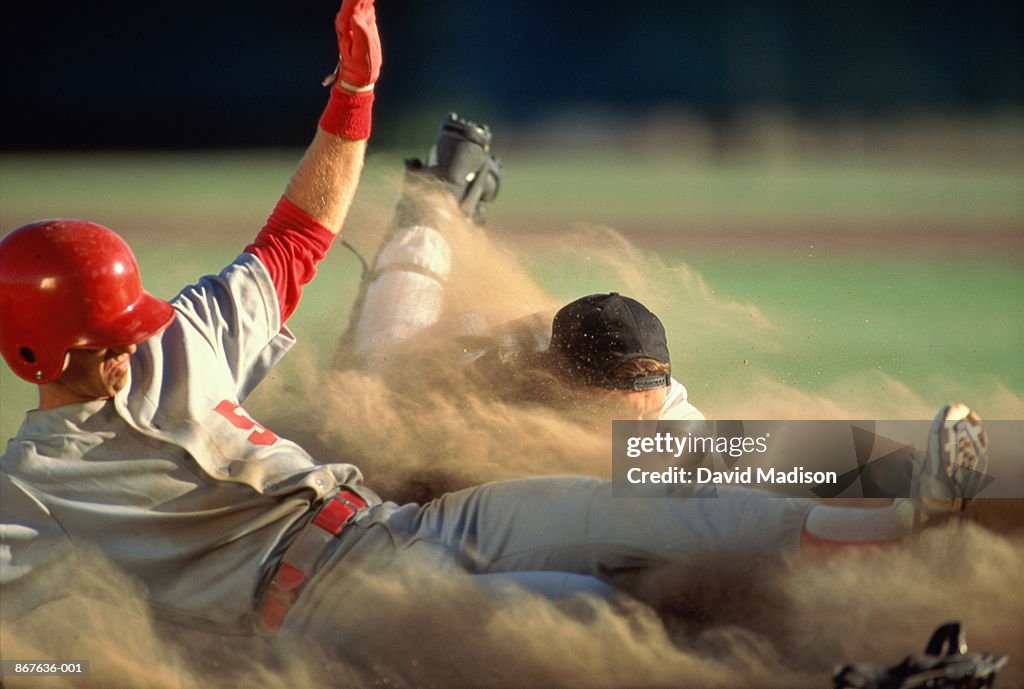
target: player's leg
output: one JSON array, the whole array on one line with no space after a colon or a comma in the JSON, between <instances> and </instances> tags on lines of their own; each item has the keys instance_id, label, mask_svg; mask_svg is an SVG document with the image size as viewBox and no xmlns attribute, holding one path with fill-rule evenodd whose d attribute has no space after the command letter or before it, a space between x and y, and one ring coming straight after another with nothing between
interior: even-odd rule
<instances>
[{"instance_id":1,"label":"player's leg","mask_svg":"<svg viewBox=\"0 0 1024 689\"><path fill-rule=\"evenodd\" d=\"M464 557L447 544L425 538L412 527L420 506L383 503L363 512L326 551L318 568L286 614L280 633L316 641L350 658L360 658L359 648L377 655L384 634L393 634L409 620L414 624L438 620L459 619L460 614L474 619L477 607L484 612L496 606L523 604L524 592L545 597L571 615L580 595L609 599L613 589L595 577L563 571L528 571L478 573L463 565L473 558Z\"/></svg>"},{"instance_id":2,"label":"player's leg","mask_svg":"<svg viewBox=\"0 0 1024 689\"><path fill-rule=\"evenodd\" d=\"M914 478L914 498L878 509L834 507L807 500L790 500L744 489L690 490L678 498L612 498L610 484L587 478L543 478L491 484L452 493L405 515L403 527L412 539L435 543L451 549L469 570L479 572L551 570L612 577L615 572L667 561L684 560L707 553L759 556L832 544L859 546L901 542L912 530L906 515L907 506L942 519L967 513L979 487L981 474L987 463L987 440L977 416L963 405L949 405L938 413L930 431L926 458Z\"/></svg>"},{"instance_id":3,"label":"player's leg","mask_svg":"<svg viewBox=\"0 0 1024 689\"><path fill-rule=\"evenodd\" d=\"M353 353L359 361L372 364L375 358L385 354L392 348L410 339L417 333L437 323L442 314L444 305L444 289L451 267L451 249L445 237L434 228L424 225L410 225L399 229L385 244L374 262L374 266L353 307L353 319L341 345L348 351L339 352L339 358Z\"/></svg>"},{"instance_id":4,"label":"player's leg","mask_svg":"<svg viewBox=\"0 0 1024 689\"><path fill-rule=\"evenodd\" d=\"M412 511L401 510L387 525L401 542L429 544L447 549L462 566L475 573L530 571L558 571L595 576L614 583L617 575L662 563L698 558L710 553L749 556L773 556L798 549L803 522L813 503L739 489L694 489L688 497L613 498L611 483L583 477L531 478L490 484L448 494Z\"/></svg>"},{"instance_id":5,"label":"player's leg","mask_svg":"<svg viewBox=\"0 0 1024 689\"><path fill-rule=\"evenodd\" d=\"M594 576L552 571L516 571L474 575L472 580L476 585L484 587L488 592L500 597L505 591L509 592L510 597L516 595L518 589L526 590L552 600L558 600L582 594L602 598L611 598L615 591L606 583Z\"/></svg>"},{"instance_id":6,"label":"player's leg","mask_svg":"<svg viewBox=\"0 0 1024 689\"><path fill-rule=\"evenodd\" d=\"M813 556L826 555L853 547L899 544L910 535L928 526L957 526L972 515L977 504L976 497L981 488L988 461L988 439L977 414L961 403L944 406L936 415L930 428L924 460L914 473L910 498L896 498L891 505L874 508L851 508L833 505L817 505L809 513L803 536L803 550Z\"/></svg>"},{"instance_id":7,"label":"player's leg","mask_svg":"<svg viewBox=\"0 0 1024 689\"><path fill-rule=\"evenodd\" d=\"M880 509L840 508L740 489L694 490L689 497L612 498L610 484L595 479L570 477L530 479L490 484L453 493L421 506L384 503L364 512L343 534L285 620L286 627L336 639L360 638L361 628L353 610L363 599L379 600L379 574L385 585L424 573L464 577L467 572L485 576L478 581L486 588L511 581L529 588L531 576L545 595L553 594L551 572L574 574L563 593L593 577L615 584L618 575L670 561L698 561L707 554L754 558L807 550L811 540L813 552L827 551L902 540L911 530L901 519L899 507ZM939 412L930 432L927 459L915 480L915 509L929 508L931 517L968 514L987 461L987 442L976 415L953 404Z\"/></svg>"},{"instance_id":8,"label":"player's leg","mask_svg":"<svg viewBox=\"0 0 1024 689\"><path fill-rule=\"evenodd\" d=\"M586 477L557 477L493 483L449 494L423 505L384 503L364 512L345 531L285 619L285 628L347 647L361 639L360 614L402 615L406 592L441 585L446 591L460 591L459 599L481 593L498 602L515 601L522 588L555 600L580 594L605 597L639 569L675 561L701 561L706 554L734 554L741 558L775 556L784 551L797 552L802 522L811 503L737 489L693 492L706 497L613 499L609 483Z\"/></svg>"},{"instance_id":9,"label":"player's leg","mask_svg":"<svg viewBox=\"0 0 1024 689\"><path fill-rule=\"evenodd\" d=\"M486 205L496 197L502 175L500 164L489 153L491 133L487 128L449 114L443 121L426 163L416 159L407 160L403 194L397 206L390 230L362 283L350 317L350 324L339 345L338 364L345 365L352 361L369 362L438 322L443 313L445 285L452 266L452 251L444 230L452 223L454 214L461 214L475 222L482 222L486 214Z\"/></svg>"}]
</instances>

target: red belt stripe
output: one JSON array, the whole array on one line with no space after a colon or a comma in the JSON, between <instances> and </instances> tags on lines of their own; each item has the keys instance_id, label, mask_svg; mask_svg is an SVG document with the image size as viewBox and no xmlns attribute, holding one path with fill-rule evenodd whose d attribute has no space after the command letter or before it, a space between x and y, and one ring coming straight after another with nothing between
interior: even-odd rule
<instances>
[{"instance_id":1,"label":"red belt stripe","mask_svg":"<svg viewBox=\"0 0 1024 689\"><path fill-rule=\"evenodd\" d=\"M343 490L330 499L321 507L312 521L299 535L286 552L266 591L257 606L257 616L260 627L266 632L276 632L280 627L287 613L299 595L323 547L339 536L356 513L367 506L366 502L356 494L347 490ZM311 539L319 546L315 548L304 547Z\"/></svg>"}]
</instances>

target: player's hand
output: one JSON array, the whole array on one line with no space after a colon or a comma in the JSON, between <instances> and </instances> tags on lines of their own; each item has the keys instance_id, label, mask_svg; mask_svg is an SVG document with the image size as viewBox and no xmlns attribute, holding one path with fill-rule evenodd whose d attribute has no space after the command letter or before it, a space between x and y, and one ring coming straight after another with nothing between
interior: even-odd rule
<instances>
[{"instance_id":1,"label":"player's hand","mask_svg":"<svg viewBox=\"0 0 1024 689\"><path fill-rule=\"evenodd\" d=\"M339 62L336 87L352 92L371 91L379 76L382 60L380 41L376 23L374 0L344 0L335 20L339 49Z\"/></svg>"}]
</instances>

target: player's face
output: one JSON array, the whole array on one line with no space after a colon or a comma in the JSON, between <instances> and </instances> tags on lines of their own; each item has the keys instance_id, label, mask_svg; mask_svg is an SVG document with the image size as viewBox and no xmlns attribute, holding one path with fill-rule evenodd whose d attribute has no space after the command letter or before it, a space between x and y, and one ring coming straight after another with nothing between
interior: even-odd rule
<instances>
[{"instance_id":1,"label":"player's face","mask_svg":"<svg viewBox=\"0 0 1024 689\"><path fill-rule=\"evenodd\" d=\"M56 383L74 398L83 401L111 398L127 384L128 378L129 358L138 348L133 344L117 348L85 349L74 349L69 352L69 364Z\"/></svg>"}]
</instances>

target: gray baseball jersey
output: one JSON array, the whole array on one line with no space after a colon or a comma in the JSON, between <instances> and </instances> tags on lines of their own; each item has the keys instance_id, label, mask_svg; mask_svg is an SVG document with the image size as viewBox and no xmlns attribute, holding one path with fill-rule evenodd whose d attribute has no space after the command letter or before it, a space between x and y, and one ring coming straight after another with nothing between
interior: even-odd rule
<instances>
[{"instance_id":1,"label":"gray baseball jersey","mask_svg":"<svg viewBox=\"0 0 1024 689\"><path fill-rule=\"evenodd\" d=\"M240 404L295 341L282 325L275 290L264 266L253 254L242 254L218 276L205 277L172 300L178 316L165 332L141 344L131 360L130 382L115 398L29 412L1 459L4 492L0 533L0 583L4 592L4 614L15 615L47 596L41 571L75 545L86 543L147 584L150 601L169 617L188 623L211 623L221 628L247 627L254 594L283 537L303 524L311 503L342 485L355 486L362 480L359 470L350 464L319 464L297 444L279 437L253 419ZM358 488L372 503L378 500L366 490Z\"/></svg>"}]
</instances>

